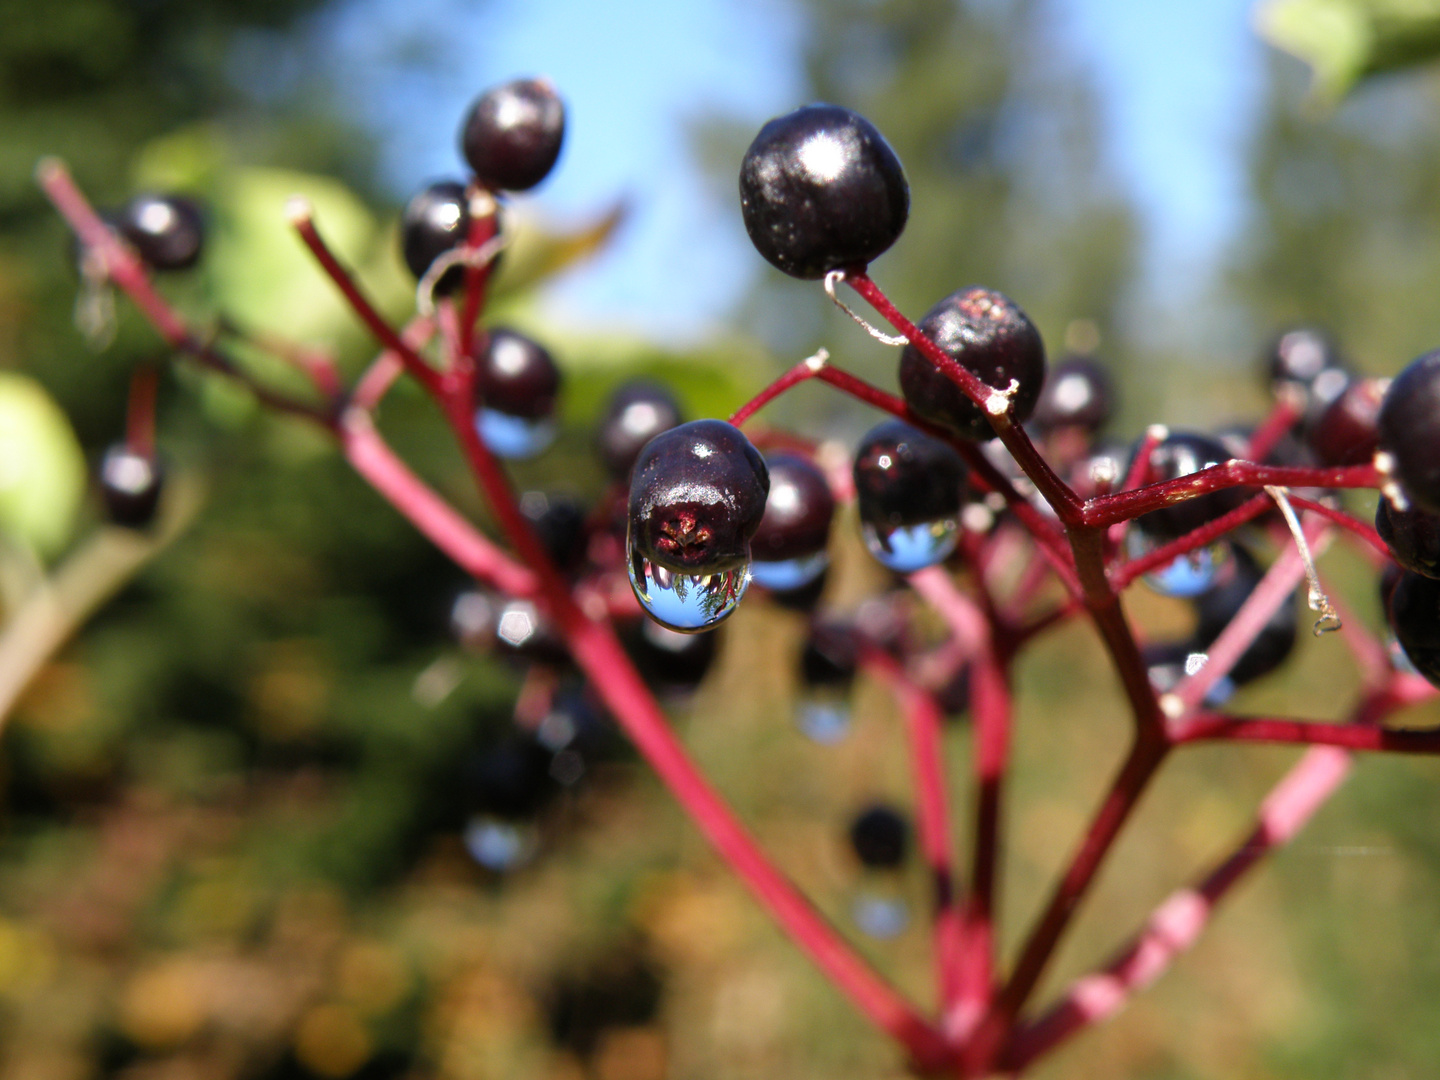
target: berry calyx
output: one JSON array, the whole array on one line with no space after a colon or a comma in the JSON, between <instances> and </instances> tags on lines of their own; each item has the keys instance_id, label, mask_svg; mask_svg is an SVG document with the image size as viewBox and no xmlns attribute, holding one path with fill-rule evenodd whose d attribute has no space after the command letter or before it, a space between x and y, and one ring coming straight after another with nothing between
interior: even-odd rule
<instances>
[{"instance_id":1,"label":"berry calyx","mask_svg":"<svg viewBox=\"0 0 1440 1080\"><path fill-rule=\"evenodd\" d=\"M115 525L138 529L145 528L153 522L163 487L164 471L157 457L139 452L120 442L111 446L104 455L99 472L100 488L108 519Z\"/></svg>"},{"instance_id":2,"label":"berry calyx","mask_svg":"<svg viewBox=\"0 0 1440 1080\"><path fill-rule=\"evenodd\" d=\"M1152 539L1163 541L1175 539L1208 523L1237 507L1249 497L1244 488L1227 488L1201 495L1145 514L1136 519L1135 525ZM1231 455L1220 441L1209 436L1190 432L1172 432L1154 447L1149 457L1148 468L1142 482L1147 484L1177 479L1231 459Z\"/></svg>"},{"instance_id":3,"label":"berry calyx","mask_svg":"<svg viewBox=\"0 0 1440 1080\"><path fill-rule=\"evenodd\" d=\"M750 559L750 541L763 517L769 485L768 471L761 455L739 429L723 421L708 419L681 424L652 438L641 451L633 469L628 506L629 538L632 560L642 558L671 571L690 575L711 574L745 565Z\"/></svg>"},{"instance_id":4,"label":"berry calyx","mask_svg":"<svg viewBox=\"0 0 1440 1080\"><path fill-rule=\"evenodd\" d=\"M1429 513L1440 513L1440 350L1434 350L1414 360L1394 379L1384 397L1378 420L1380 449L1390 455L1393 471L1408 497Z\"/></svg>"},{"instance_id":5,"label":"berry calyx","mask_svg":"<svg viewBox=\"0 0 1440 1080\"><path fill-rule=\"evenodd\" d=\"M758 562L777 563L806 558L824 552L827 545L835 501L823 472L809 459L790 453L779 453L766 456L770 485L762 521L751 541L753 557Z\"/></svg>"},{"instance_id":6,"label":"berry calyx","mask_svg":"<svg viewBox=\"0 0 1440 1080\"><path fill-rule=\"evenodd\" d=\"M203 250L205 229L203 215L198 204L191 199L172 195L143 194L132 199L122 207L115 219L116 228L147 266L156 271L171 271L187 269L197 262Z\"/></svg>"},{"instance_id":7,"label":"berry calyx","mask_svg":"<svg viewBox=\"0 0 1440 1080\"><path fill-rule=\"evenodd\" d=\"M761 255L784 273L803 279L820 279L832 270L864 266L888 249L903 231L909 212L909 188L900 161L878 130L861 115L837 106L815 103L765 123L743 158L739 178L742 215L750 238Z\"/></svg>"},{"instance_id":8,"label":"berry calyx","mask_svg":"<svg viewBox=\"0 0 1440 1080\"><path fill-rule=\"evenodd\" d=\"M1015 385L1010 401L1011 418L1018 424L1028 420L1034 410L1045 382L1045 352L1040 334L1017 304L996 290L972 287L957 291L936 304L920 322L919 329L953 359L994 390L1007 393ZM912 345L905 345L899 363L899 383L907 403L916 414L972 440L989 439L994 431L984 410L969 399L962 389Z\"/></svg>"},{"instance_id":9,"label":"berry calyx","mask_svg":"<svg viewBox=\"0 0 1440 1080\"><path fill-rule=\"evenodd\" d=\"M438 181L427 186L415 194L406 206L401 221L401 249L406 266L417 279L422 278L436 258L464 242L470 229L469 202L464 184L456 181ZM452 291L464 281L463 270L457 266L443 274L435 287L436 292L442 294Z\"/></svg>"},{"instance_id":10,"label":"berry calyx","mask_svg":"<svg viewBox=\"0 0 1440 1080\"><path fill-rule=\"evenodd\" d=\"M875 804L860 812L852 822L849 831L850 845L859 861L865 866L874 869L894 869L904 862L908 849L910 836L910 825L901 813L886 804Z\"/></svg>"},{"instance_id":11,"label":"berry calyx","mask_svg":"<svg viewBox=\"0 0 1440 1080\"><path fill-rule=\"evenodd\" d=\"M473 103L462 126L460 136L461 152L481 185L492 191L526 191L540 183L553 168L562 146L565 127L565 106L552 84L546 79L519 79L488 90Z\"/></svg>"},{"instance_id":12,"label":"berry calyx","mask_svg":"<svg viewBox=\"0 0 1440 1080\"><path fill-rule=\"evenodd\" d=\"M617 479L627 479L642 448L656 435L681 423L683 418L678 402L666 387L649 381L634 381L623 384L612 393L596 434L597 450L608 472Z\"/></svg>"}]
</instances>

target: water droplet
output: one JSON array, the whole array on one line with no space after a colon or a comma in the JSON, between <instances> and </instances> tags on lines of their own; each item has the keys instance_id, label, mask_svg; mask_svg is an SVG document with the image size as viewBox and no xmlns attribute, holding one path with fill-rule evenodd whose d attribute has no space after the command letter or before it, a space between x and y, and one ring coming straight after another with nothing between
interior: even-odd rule
<instances>
[{"instance_id":1,"label":"water droplet","mask_svg":"<svg viewBox=\"0 0 1440 1080\"><path fill-rule=\"evenodd\" d=\"M839 742L849 733L851 722L851 711L847 701L827 696L804 698L797 705L796 724L805 735L817 743L831 745Z\"/></svg>"},{"instance_id":2,"label":"water droplet","mask_svg":"<svg viewBox=\"0 0 1440 1080\"><path fill-rule=\"evenodd\" d=\"M829 562L827 553L823 551L813 555L789 560L772 562L756 561L751 565L751 576L757 584L776 591L787 591L800 588L814 581L827 569Z\"/></svg>"},{"instance_id":3,"label":"water droplet","mask_svg":"<svg viewBox=\"0 0 1440 1080\"><path fill-rule=\"evenodd\" d=\"M958 520L952 516L933 521L910 525L879 528L869 523L862 525L862 534L867 547L876 560L897 573L910 573L941 562L953 552L958 540Z\"/></svg>"},{"instance_id":4,"label":"water droplet","mask_svg":"<svg viewBox=\"0 0 1440 1080\"><path fill-rule=\"evenodd\" d=\"M464 845L473 859L482 866L495 872L505 872L522 866L532 858L538 845L538 832L532 824L507 821L486 815L476 815L467 822L463 836Z\"/></svg>"},{"instance_id":5,"label":"water droplet","mask_svg":"<svg viewBox=\"0 0 1440 1080\"><path fill-rule=\"evenodd\" d=\"M1170 563L1144 575L1142 579L1146 585L1161 595L1177 598L1192 598L1206 591L1215 584L1218 574L1230 558L1229 544L1219 543L1180 555ZM1158 546L1138 528L1127 533L1127 548L1130 558L1143 557Z\"/></svg>"},{"instance_id":6,"label":"water droplet","mask_svg":"<svg viewBox=\"0 0 1440 1080\"><path fill-rule=\"evenodd\" d=\"M889 939L897 937L907 928L909 920L908 908L904 900L895 896L866 892L857 897L852 908L852 915L858 928L869 936L880 939Z\"/></svg>"},{"instance_id":7,"label":"water droplet","mask_svg":"<svg viewBox=\"0 0 1440 1080\"><path fill-rule=\"evenodd\" d=\"M553 421L546 419L537 420L514 416L489 408L482 408L476 412L475 422L476 430L491 451L498 457L514 460L529 458L541 453L553 442L556 431Z\"/></svg>"},{"instance_id":8,"label":"water droplet","mask_svg":"<svg viewBox=\"0 0 1440 1080\"><path fill-rule=\"evenodd\" d=\"M632 550L628 562L629 576L635 595L650 616L667 628L684 633L692 633L712 628L733 612L745 592L750 580L750 570L747 564L712 573L695 575L673 571L652 562Z\"/></svg>"}]
</instances>

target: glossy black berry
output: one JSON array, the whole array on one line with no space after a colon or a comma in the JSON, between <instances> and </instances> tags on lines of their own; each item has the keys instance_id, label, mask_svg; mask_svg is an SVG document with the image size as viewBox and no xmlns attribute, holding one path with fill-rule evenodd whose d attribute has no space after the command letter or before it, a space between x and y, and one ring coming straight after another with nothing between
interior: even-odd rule
<instances>
[{"instance_id":1,"label":"glossy black berry","mask_svg":"<svg viewBox=\"0 0 1440 1080\"><path fill-rule=\"evenodd\" d=\"M1302 392L1308 401L1313 395L1329 402L1349 380L1349 364L1342 355L1335 341L1325 332L1313 327L1298 327L1281 334L1261 356L1264 373L1273 389L1287 385Z\"/></svg>"},{"instance_id":2,"label":"glossy black berry","mask_svg":"<svg viewBox=\"0 0 1440 1080\"><path fill-rule=\"evenodd\" d=\"M957 515L964 497L968 469L952 447L896 419L881 423L865 435L857 449L853 473L861 520L880 528L921 524Z\"/></svg>"},{"instance_id":3,"label":"glossy black berry","mask_svg":"<svg viewBox=\"0 0 1440 1080\"><path fill-rule=\"evenodd\" d=\"M868 120L845 108L816 103L767 122L753 141L742 161L739 180L742 214L747 231L759 254L783 272L802 279L822 279L829 271L866 265L890 247L903 231L909 211L909 189L901 164L884 138Z\"/></svg>"},{"instance_id":4,"label":"glossy black berry","mask_svg":"<svg viewBox=\"0 0 1440 1080\"><path fill-rule=\"evenodd\" d=\"M1378 446L1379 439L1378 424L1380 410L1389 379L1364 378L1351 381L1306 430L1306 440L1321 465L1335 467L1369 464Z\"/></svg>"},{"instance_id":5,"label":"glossy black berry","mask_svg":"<svg viewBox=\"0 0 1440 1080\"><path fill-rule=\"evenodd\" d=\"M1089 356L1070 356L1059 361L1049 370L1031 419L1034 425L1044 432L1063 427L1077 427L1091 433L1097 432L1107 424L1115 410L1115 393L1112 379L1104 366Z\"/></svg>"},{"instance_id":6,"label":"glossy black berry","mask_svg":"<svg viewBox=\"0 0 1440 1080\"><path fill-rule=\"evenodd\" d=\"M557 568L563 572L574 571L584 561L588 544L586 512L579 502L566 496L530 491L521 496L519 503L522 514L527 518L537 537Z\"/></svg>"},{"instance_id":7,"label":"glossy black berry","mask_svg":"<svg viewBox=\"0 0 1440 1080\"><path fill-rule=\"evenodd\" d=\"M1212 492L1147 513L1136 519L1136 524L1147 536L1160 541L1175 539L1208 523L1237 507L1250 496L1245 488L1227 488ZM1231 459L1231 454L1220 441L1209 436L1186 432L1172 432L1156 445L1150 455L1147 475L1142 482L1153 483L1177 479Z\"/></svg>"},{"instance_id":8,"label":"glossy black berry","mask_svg":"<svg viewBox=\"0 0 1440 1080\"><path fill-rule=\"evenodd\" d=\"M808 686L846 687L853 681L858 668L859 640L854 628L843 624L818 622L813 627L801 654L800 667L802 682Z\"/></svg>"},{"instance_id":9,"label":"glossy black berry","mask_svg":"<svg viewBox=\"0 0 1440 1080\"><path fill-rule=\"evenodd\" d=\"M1391 590L1387 609L1388 621L1404 653L1420 674L1434 685L1440 686L1440 580L1405 571Z\"/></svg>"},{"instance_id":10,"label":"glossy black berry","mask_svg":"<svg viewBox=\"0 0 1440 1080\"><path fill-rule=\"evenodd\" d=\"M612 393L596 434L597 450L608 472L617 479L626 479L641 449L656 435L681 423L683 418L678 402L667 388L657 383L639 380L623 384Z\"/></svg>"},{"instance_id":11,"label":"glossy black berry","mask_svg":"<svg viewBox=\"0 0 1440 1080\"><path fill-rule=\"evenodd\" d=\"M765 456L770 482L765 510L760 524L751 541L752 555L757 562L779 562L808 557L824 551L827 545L835 502L823 472L810 460L797 454L777 453Z\"/></svg>"},{"instance_id":12,"label":"glossy black berry","mask_svg":"<svg viewBox=\"0 0 1440 1080\"><path fill-rule=\"evenodd\" d=\"M715 634L691 634L669 629L649 618L638 620L622 637L622 644L643 679L656 691L665 695L684 695L694 691L711 668L717 651L717 639Z\"/></svg>"},{"instance_id":13,"label":"glossy black berry","mask_svg":"<svg viewBox=\"0 0 1440 1080\"><path fill-rule=\"evenodd\" d=\"M1397 510L1387 497L1382 496L1377 506L1375 521L1376 530L1387 545L1395 562L1408 571L1430 577L1440 578L1440 518L1413 505L1404 511Z\"/></svg>"},{"instance_id":14,"label":"glossy black berry","mask_svg":"<svg viewBox=\"0 0 1440 1080\"><path fill-rule=\"evenodd\" d=\"M852 822L849 832L850 844L856 856L864 866L876 869L896 868L905 861L910 840L910 827L906 818L891 806L876 804L862 811Z\"/></svg>"},{"instance_id":15,"label":"glossy black berry","mask_svg":"<svg viewBox=\"0 0 1440 1080\"><path fill-rule=\"evenodd\" d=\"M1247 550L1237 544L1233 548L1233 558L1221 569L1219 582L1193 600L1198 619L1194 638L1202 651L1209 648L1231 621L1262 579L1264 572ZM1296 599L1294 593L1275 611L1228 673L1234 685L1243 685L1275 670L1292 653L1297 637L1297 618Z\"/></svg>"},{"instance_id":16,"label":"glossy black berry","mask_svg":"<svg viewBox=\"0 0 1440 1080\"><path fill-rule=\"evenodd\" d=\"M405 208L401 223L401 250L407 267L417 280L423 276L437 257L464 242L470 230L469 202L464 184L454 181L440 181L428 185L413 196ZM452 291L463 282L464 274L462 267L456 266L442 275L435 291L442 294Z\"/></svg>"},{"instance_id":17,"label":"glossy black berry","mask_svg":"<svg viewBox=\"0 0 1440 1080\"><path fill-rule=\"evenodd\" d=\"M1394 379L1384 397L1378 421L1380 449L1390 455L1394 474L1408 497L1423 509L1440 515L1440 350L1435 350L1416 359Z\"/></svg>"},{"instance_id":18,"label":"glossy black berry","mask_svg":"<svg viewBox=\"0 0 1440 1080\"><path fill-rule=\"evenodd\" d=\"M489 89L473 103L460 131L461 152L481 185L493 191L525 191L537 185L549 174L559 156L565 129L565 106L552 85L545 79L520 79Z\"/></svg>"},{"instance_id":19,"label":"glossy black berry","mask_svg":"<svg viewBox=\"0 0 1440 1080\"><path fill-rule=\"evenodd\" d=\"M746 564L750 556L749 543L763 516L770 483L764 459L739 429L723 421L708 419L685 423L655 436L642 450L633 468L628 506L629 535L632 554L670 570L694 575L718 572Z\"/></svg>"},{"instance_id":20,"label":"glossy black berry","mask_svg":"<svg viewBox=\"0 0 1440 1080\"><path fill-rule=\"evenodd\" d=\"M533 816L560 791L549 773L553 754L532 736L517 734L505 736L496 743L473 752L465 762L463 769L467 801L472 810L510 819L520 819Z\"/></svg>"},{"instance_id":21,"label":"glossy black berry","mask_svg":"<svg viewBox=\"0 0 1440 1080\"><path fill-rule=\"evenodd\" d=\"M511 416L534 420L544 419L553 414L561 380L560 371L549 352L533 340L513 330L498 328L489 331L477 368L477 389L486 407Z\"/></svg>"},{"instance_id":22,"label":"glossy black berry","mask_svg":"<svg viewBox=\"0 0 1440 1080\"><path fill-rule=\"evenodd\" d=\"M994 390L1006 391L1013 380L1019 383L1010 403L1012 420L1023 424L1033 413L1045 380L1045 351L1039 333L1021 309L1001 292L972 286L955 292L933 306L918 327L951 357ZM899 383L909 408L928 421L948 428L969 439L989 439L994 433L985 412L913 345L905 345L899 363Z\"/></svg>"},{"instance_id":23,"label":"glossy black berry","mask_svg":"<svg viewBox=\"0 0 1440 1080\"><path fill-rule=\"evenodd\" d=\"M124 444L115 444L107 450L102 460L99 473L100 488L108 519L114 524L131 528L144 528L151 524L155 517L164 481L164 471L156 456L139 453Z\"/></svg>"},{"instance_id":24,"label":"glossy black berry","mask_svg":"<svg viewBox=\"0 0 1440 1080\"><path fill-rule=\"evenodd\" d=\"M134 198L124 205L117 215L116 226L146 265L155 270L166 271L187 269L197 262L203 250L205 231L203 214L197 203L185 197L169 195L144 194Z\"/></svg>"}]
</instances>

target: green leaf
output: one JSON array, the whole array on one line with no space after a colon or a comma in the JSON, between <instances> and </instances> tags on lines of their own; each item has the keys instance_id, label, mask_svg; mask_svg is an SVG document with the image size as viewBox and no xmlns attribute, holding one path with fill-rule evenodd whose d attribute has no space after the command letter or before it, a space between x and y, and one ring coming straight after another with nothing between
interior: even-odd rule
<instances>
[{"instance_id":1,"label":"green leaf","mask_svg":"<svg viewBox=\"0 0 1440 1080\"><path fill-rule=\"evenodd\" d=\"M16 373L0 373L0 531L45 555L55 554L70 539L76 514L86 489L87 470L84 456L71 425L61 408L35 380Z\"/></svg>"},{"instance_id":2,"label":"green leaf","mask_svg":"<svg viewBox=\"0 0 1440 1080\"><path fill-rule=\"evenodd\" d=\"M1255 10L1255 23L1260 36L1274 46L1301 59L1312 68L1312 91L1322 102L1335 103L1364 78L1440 58L1440 0L1263 0Z\"/></svg>"},{"instance_id":3,"label":"green leaf","mask_svg":"<svg viewBox=\"0 0 1440 1080\"><path fill-rule=\"evenodd\" d=\"M572 230L551 231L523 223L516 228L500 262L493 291L497 300L514 297L599 251L629 215L629 205L621 200L603 214Z\"/></svg>"}]
</instances>

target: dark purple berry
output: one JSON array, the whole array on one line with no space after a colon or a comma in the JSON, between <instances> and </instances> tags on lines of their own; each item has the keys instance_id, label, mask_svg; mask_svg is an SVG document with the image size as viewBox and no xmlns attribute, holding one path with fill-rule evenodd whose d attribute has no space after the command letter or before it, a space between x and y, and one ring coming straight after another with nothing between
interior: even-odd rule
<instances>
[{"instance_id":1,"label":"dark purple berry","mask_svg":"<svg viewBox=\"0 0 1440 1080\"><path fill-rule=\"evenodd\" d=\"M1404 511L1397 510L1387 497L1382 496L1377 506L1375 521L1376 530L1387 545L1395 562L1408 571L1430 577L1440 578L1440 518L1414 506Z\"/></svg>"},{"instance_id":2,"label":"dark purple berry","mask_svg":"<svg viewBox=\"0 0 1440 1080\"><path fill-rule=\"evenodd\" d=\"M1440 514L1440 350L1434 350L1416 359L1394 379L1385 395L1378 420L1380 449L1390 455L1393 471L1408 497L1430 513Z\"/></svg>"},{"instance_id":3,"label":"dark purple berry","mask_svg":"<svg viewBox=\"0 0 1440 1080\"><path fill-rule=\"evenodd\" d=\"M708 419L681 424L654 437L642 450L633 468L628 505L629 534L632 558L642 558L674 572L697 575L732 569L750 561L750 542L764 514L769 482L764 459L739 429L723 421Z\"/></svg>"},{"instance_id":4,"label":"dark purple berry","mask_svg":"<svg viewBox=\"0 0 1440 1080\"><path fill-rule=\"evenodd\" d=\"M808 582L793 588L771 588L766 591L771 602L784 609L804 613L813 612L818 606L827 586L829 578L829 570L828 566Z\"/></svg>"},{"instance_id":5,"label":"dark purple berry","mask_svg":"<svg viewBox=\"0 0 1440 1080\"><path fill-rule=\"evenodd\" d=\"M145 194L131 199L119 212L116 222L118 230L151 269L163 271L187 269L197 263L203 248L205 228L202 211L197 203L185 197L167 195Z\"/></svg>"},{"instance_id":6,"label":"dark purple berry","mask_svg":"<svg viewBox=\"0 0 1440 1080\"><path fill-rule=\"evenodd\" d=\"M712 665L716 652L717 637L713 634L686 634L663 626L649 618L639 620L623 637L622 644L643 679L660 693L674 695L690 693L700 684Z\"/></svg>"},{"instance_id":7,"label":"dark purple berry","mask_svg":"<svg viewBox=\"0 0 1440 1080\"><path fill-rule=\"evenodd\" d=\"M1094 434L1106 425L1115 410L1115 395L1112 380L1104 367L1089 356L1071 356L1061 360L1049 370L1031 420L1042 432L1064 427L1077 427Z\"/></svg>"},{"instance_id":8,"label":"dark purple berry","mask_svg":"<svg viewBox=\"0 0 1440 1080\"><path fill-rule=\"evenodd\" d=\"M641 449L656 435L681 423L683 419L678 403L671 392L661 384L645 381L636 381L623 384L613 392L597 432L596 441L601 460L611 475L618 479L626 479Z\"/></svg>"},{"instance_id":9,"label":"dark purple berry","mask_svg":"<svg viewBox=\"0 0 1440 1080\"><path fill-rule=\"evenodd\" d=\"M823 472L809 459L790 453L777 453L766 457L770 483L764 515L751 543L753 558L759 562L780 562L807 557L826 550L835 502Z\"/></svg>"},{"instance_id":10,"label":"dark purple berry","mask_svg":"<svg viewBox=\"0 0 1440 1080\"><path fill-rule=\"evenodd\" d=\"M565 106L552 85L545 79L520 79L488 90L475 101L462 125L460 139L462 154L482 186L494 191L525 191L537 185L549 174L559 155L565 130Z\"/></svg>"},{"instance_id":11,"label":"dark purple berry","mask_svg":"<svg viewBox=\"0 0 1440 1080\"><path fill-rule=\"evenodd\" d=\"M1387 610L1389 624L1406 656L1421 675L1434 685L1440 686L1440 580L1417 574L1404 572L1389 594Z\"/></svg>"},{"instance_id":12,"label":"dark purple berry","mask_svg":"<svg viewBox=\"0 0 1440 1080\"><path fill-rule=\"evenodd\" d=\"M557 568L564 572L574 571L585 559L588 543L586 513L579 503L569 497L532 491L522 494L519 503L521 512L528 520L537 537Z\"/></svg>"},{"instance_id":13,"label":"dark purple berry","mask_svg":"<svg viewBox=\"0 0 1440 1080\"><path fill-rule=\"evenodd\" d=\"M405 208L401 223L401 245L403 258L408 268L417 280L422 278L436 258L464 242L470 230L469 202L464 184L454 181L439 181L429 185L413 196ZM442 294L452 291L463 282L464 274L462 267L456 266L442 275L435 288L436 292Z\"/></svg>"},{"instance_id":14,"label":"dark purple berry","mask_svg":"<svg viewBox=\"0 0 1440 1080\"><path fill-rule=\"evenodd\" d=\"M753 141L742 161L739 180L742 214L747 231L759 254L783 272L802 279L820 279L832 270L864 266L888 249L904 230L909 208L909 189L901 164L884 138L868 120L845 108L816 103L767 122Z\"/></svg>"},{"instance_id":15,"label":"dark purple berry","mask_svg":"<svg viewBox=\"0 0 1440 1080\"><path fill-rule=\"evenodd\" d=\"M910 840L910 827L906 818L892 807L881 803L869 807L856 816L850 827L849 836L852 849L862 865L875 869L890 869L898 867L905 861Z\"/></svg>"},{"instance_id":16,"label":"dark purple berry","mask_svg":"<svg viewBox=\"0 0 1440 1080\"><path fill-rule=\"evenodd\" d=\"M1204 494L1142 515L1134 522L1148 536L1161 542L1175 539L1204 525L1236 508L1250 496L1246 489L1235 487ZM1153 483L1177 479L1231 459L1231 454L1218 439L1196 433L1172 432L1156 445L1150 454L1148 472L1142 483Z\"/></svg>"},{"instance_id":17,"label":"dark purple berry","mask_svg":"<svg viewBox=\"0 0 1440 1080\"><path fill-rule=\"evenodd\" d=\"M800 657L801 677L806 686L846 687L853 682L858 668L859 640L853 628L843 624L817 622L813 627Z\"/></svg>"},{"instance_id":18,"label":"dark purple berry","mask_svg":"<svg viewBox=\"0 0 1440 1080\"><path fill-rule=\"evenodd\" d=\"M1194 639L1202 651L1209 648L1231 621L1263 577L1264 572L1247 550L1237 544L1233 548L1233 557L1222 568L1217 583L1192 601L1198 616ZM1297 635L1296 595L1292 594L1271 616L1229 672L1229 678L1238 687L1271 672L1287 659L1294 647Z\"/></svg>"},{"instance_id":19,"label":"dark purple berry","mask_svg":"<svg viewBox=\"0 0 1440 1080\"><path fill-rule=\"evenodd\" d=\"M991 388L1005 392L1013 380L1019 383L1010 404L1012 420L1021 424L1032 415L1045 381L1045 352L1039 333L1019 306L999 292L972 286L954 293L933 306L918 327L951 357ZM909 408L928 421L951 429L969 440L990 439L994 432L984 410L969 399L960 388L911 344L904 347L899 364L899 383Z\"/></svg>"},{"instance_id":20,"label":"dark purple berry","mask_svg":"<svg viewBox=\"0 0 1440 1080\"><path fill-rule=\"evenodd\" d=\"M957 453L949 446L897 419L880 423L863 437L857 451L853 471L861 520L881 528L921 524L958 515L964 495L968 471Z\"/></svg>"},{"instance_id":21,"label":"dark purple berry","mask_svg":"<svg viewBox=\"0 0 1440 1080\"><path fill-rule=\"evenodd\" d=\"M463 768L467 802L472 810L509 819L525 819L538 813L559 791L550 775L553 754L532 736L517 734L506 736L496 743L471 754Z\"/></svg>"},{"instance_id":22,"label":"dark purple berry","mask_svg":"<svg viewBox=\"0 0 1440 1080\"><path fill-rule=\"evenodd\" d=\"M1322 465L1333 467L1370 464L1379 442L1378 423L1380 408L1390 380L1371 378L1354 380L1328 405L1306 432L1307 442Z\"/></svg>"},{"instance_id":23,"label":"dark purple berry","mask_svg":"<svg viewBox=\"0 0 1440 1080\"><path fill-rule=\"evenodd\" d=\"M163 486L164 471L156 456L139 453L122 443L111 446L102 459L99 476L101 492L109 520L114 524L137 529L149 526L154 519Z\"/></svg>"},{"instance_id":24,"label":"dark purple berry","mask_svg":"<svg viewBox=\"0 0 1440 1080\"><path fill-rule=\"evenodd\" d=\"M1273 389L1288 385L1303 392L1308 402L1317 397L1327 402L1339 393L1349 379L1349 366L1333 339L1325 332L1312 327L1298 327L1279 336L1265 353L1262 359L1265 374Z\"/></svg>"},{"instance_id":25,"label":"dark purple berry","mask_svg":"<svg viewBox=\"0 0 1440 1080\"><path fill-rule=\"evenodd\" d=\"M549 352L533 340L513 330L498 328L489 332L478 364L477 389L486 407L511 416L534 420L545 419L553 414L561 380L560 372Z\"/></svg>"}]
</instances>

